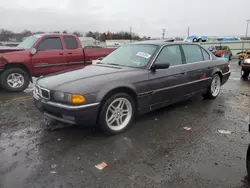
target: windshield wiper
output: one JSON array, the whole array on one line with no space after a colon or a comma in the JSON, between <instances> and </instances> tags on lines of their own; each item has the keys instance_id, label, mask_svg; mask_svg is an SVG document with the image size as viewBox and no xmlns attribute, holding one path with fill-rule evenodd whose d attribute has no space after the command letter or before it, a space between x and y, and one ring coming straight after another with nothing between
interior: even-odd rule
<instances>
[{"instance_id":1,"label":"windshield wiper","mask_svg":"<svg viewBox=\"0 0 250 188\"><path fill-rule=\"evenodd\" d=\"M122 65L114 63L107 63L107 65L113 65L118 66L122 66Z\"/></svg>"}]
</instances>

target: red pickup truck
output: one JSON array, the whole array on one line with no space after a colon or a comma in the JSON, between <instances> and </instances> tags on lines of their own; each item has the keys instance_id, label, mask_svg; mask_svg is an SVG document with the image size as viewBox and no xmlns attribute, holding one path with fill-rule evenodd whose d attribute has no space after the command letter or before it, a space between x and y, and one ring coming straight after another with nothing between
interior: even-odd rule
<instances>
[{"instance_id":1,"label":"red pickup truck","mask_svg":"<svg viewBox=\"0 0 250 188\"><path fill-rule=\"evenodd\" d=\"M104 57L116 49L114 48L93 48L83 49L78 37L74 35L68 34L42 34L40 35L33 35L27 38L22 42L15 48L6 48L0 49L0 86L8 91L21 91L25 90L32 81L32 77L37 77L65 70L88 65L92 63L92 60L96 60L100 58Z\"/></svg>"}]
</instances>

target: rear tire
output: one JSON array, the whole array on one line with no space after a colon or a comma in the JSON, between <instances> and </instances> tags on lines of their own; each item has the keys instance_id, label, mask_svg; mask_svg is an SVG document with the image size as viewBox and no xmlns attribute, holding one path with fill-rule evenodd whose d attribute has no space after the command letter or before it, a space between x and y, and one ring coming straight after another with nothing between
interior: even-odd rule
<instances>
[{"instance_id":1,"label":"rear tire","mask_svg":"<svg viewBox=\"0 0 250 188\"><path fill-rule=\"evenodd\" d=\"M2 88L8 91L13 92L20 92L24 90L28 87L30 80L29 76L27 72L20 68L9 68L5 70L4 71L0 76L0 84Z\"/></svg>"},{"instance_id":2,"label":"rear tire","mask_svg":"<svg viewBox=\"0 0 250 188\"><path fill-rule=\"evenodd\" d=\"M209 99L214 99L219 95L221 87L221 80L220 75L216 73L216 74L213 75L212 78L210 85L207 89L207 92L204 94L203 95L204 98Z\"/></svg>"},{"instance_id":3,"label":"rear tire","mask_svg":"<svg viewBox=\"0 0 250 188\"><path fill-rule=\"evenodd\" d=\"M243 79L247 79L249 75L249 72L241 70L241 76Z\"/></svg>"},{"instance_id":4,"label":"rear tire","mask_svg":"<svg viewBox=\"0 0 250 188\"><path fill-rule=\"evenodd\" d=\"M100 112L99 119L99 124L103 132L107 135L114 135L123 132L129 128L130 128L133 122L136 112L135 102L131 96L125 93L119 93L112 95L110 98L105 101Z\"/></svg>"}]
</instances>

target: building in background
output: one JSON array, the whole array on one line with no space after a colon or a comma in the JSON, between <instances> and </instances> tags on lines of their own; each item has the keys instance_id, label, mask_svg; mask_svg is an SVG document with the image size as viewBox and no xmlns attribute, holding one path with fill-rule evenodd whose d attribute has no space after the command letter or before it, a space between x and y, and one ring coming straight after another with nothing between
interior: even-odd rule
<instances>
[{"instance_id":1,"label":"building in background","mask_svg":"<svg viewBox=\"0 0 250 188\"><path fill-rule=\"evenodd\" d=\"M89 37L79 37L79 39L83 47L88 46L100 45L100 41L93 39L95 38Z\"/></svg>"},{"instance_id":2,"label":"building in background","mask_svg":"<svg viewBox=\"0 0 250 188\"><path fill-rule=\"evenodd\" d=\"M106 40L106 46L109 46L118 47L122 45L130 43L137 42L137 40L126 40L120 39L122 40Z\"/></svg>"}]
</instances>

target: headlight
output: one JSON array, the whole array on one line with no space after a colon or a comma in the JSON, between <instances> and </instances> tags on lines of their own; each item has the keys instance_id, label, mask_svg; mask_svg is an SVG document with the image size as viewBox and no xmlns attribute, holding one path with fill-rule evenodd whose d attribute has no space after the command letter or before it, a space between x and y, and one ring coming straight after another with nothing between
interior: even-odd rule
<instances>
[{"instance_id":1,"label":"headlight","mask_svg":"<svg viewBox=\"0 0 250 188\"><path fill-rule=\"evenodd\" d=\"M85 99L83 95L77 94L73 94L61 92L55 92L54 95L54 99L59 102L61 102L73 104L80 104L85 102Z\"/></svg>"},{"instance_id":2,"label":"headlight","mask_svg":"<svg viewBox=\"0 0 250 188\"><path fill-rule=\"evenodd\" d=\"M249 58L245 60L244 63L249 64L250 64L250 59Z\"/></svg>"}]
</instances>

